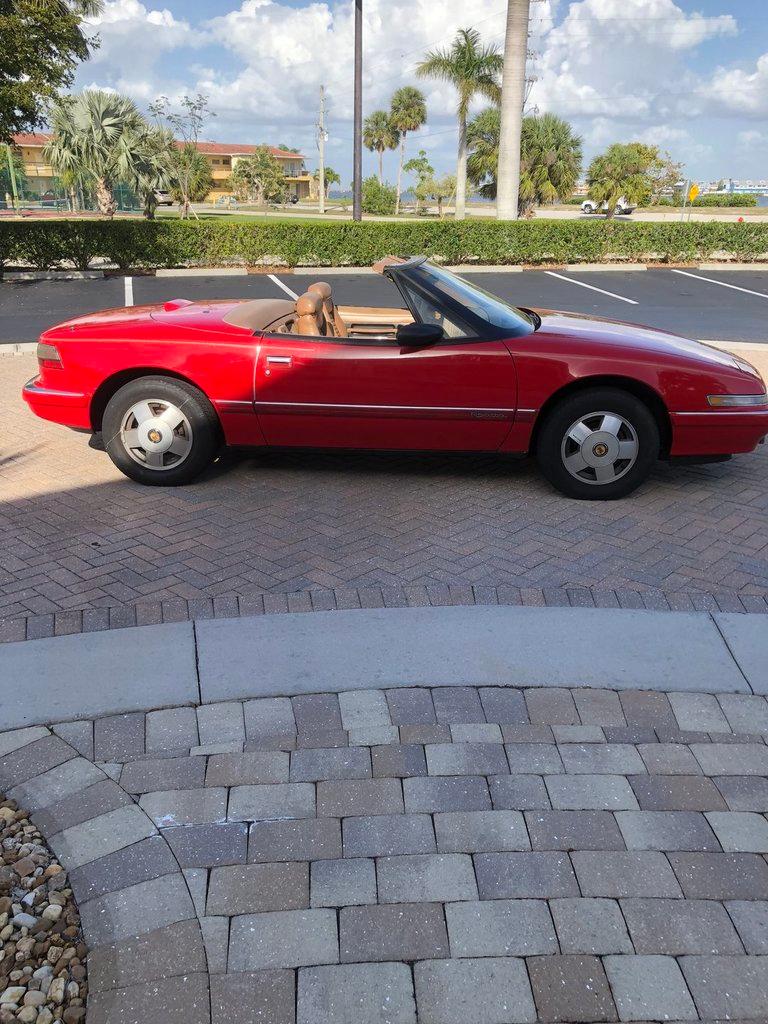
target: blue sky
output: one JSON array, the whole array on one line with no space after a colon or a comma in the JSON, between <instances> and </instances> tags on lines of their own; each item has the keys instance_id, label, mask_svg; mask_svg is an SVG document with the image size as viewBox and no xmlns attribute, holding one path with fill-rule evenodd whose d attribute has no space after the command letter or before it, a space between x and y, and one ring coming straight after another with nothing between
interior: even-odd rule
<instances>
[{"instance_id":1,"label":"blue sky","mask_svg":"<svg viewBox=\"0 0 768 1024\"><path fill-rule=\"evenodd\" d=\"M685 165L692 178L768 178L768 24L764 0L533 0L530 74L536 78L529 103L569 118L583 137L586 159L613 141L640 140L657 143ZM348 183L351 174L352 0L106 0L104 13L94 27L103 41L94 58L79 70L75 87L102 86L130 93L143 108L160 93L176 99L185 93L204 92L217 116L206 125L204 136L218 141L283 143L302 148L310 167L316 166L315 125L319 85L326 84L329 111L327 159ZM404 84L416 84L413 68L426 49L448 45L457 28L474 25L488 42L503 42L505 1L499 0L365 0L365 113L388 104L392 91ZM437 171L451 171L455 161L454 97L449 86L424 81L429 113L427 126L407 140L409 155L424 147ZM388 154L384 172L394 181L397 157ZM374 172L375 159L366 153L366 172Z\"/></svg>"}]
</instances>

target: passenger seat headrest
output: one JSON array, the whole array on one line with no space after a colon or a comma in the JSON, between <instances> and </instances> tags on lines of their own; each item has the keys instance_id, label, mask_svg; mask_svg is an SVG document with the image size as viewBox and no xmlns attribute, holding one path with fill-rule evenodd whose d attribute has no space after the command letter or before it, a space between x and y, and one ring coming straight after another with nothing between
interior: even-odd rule
<instances>
[{"instance_id":1,"label":"passenger seat headrest","mask_svg":"<svg viewBox=\"0 0 768 1024\"><path fill-rule=\"evenodd\" d=\"M299 316L310 316L319 314L322 309L322 298L315 293L310 292L306 292L296 300L296 311Z\"/></svg>"},{"instance_id":2,"label":"passenger seat headrest","mask_svg":"<svg viewBox=\"0 0 768 1024\"><path fill-rule=\"evenodd\" d=\"M320 296L323 301L331 299L332 290L331 286L326 282L321 281L312 284L308 289L308 293L314 293Z\"/></svg>"}]
</instances>

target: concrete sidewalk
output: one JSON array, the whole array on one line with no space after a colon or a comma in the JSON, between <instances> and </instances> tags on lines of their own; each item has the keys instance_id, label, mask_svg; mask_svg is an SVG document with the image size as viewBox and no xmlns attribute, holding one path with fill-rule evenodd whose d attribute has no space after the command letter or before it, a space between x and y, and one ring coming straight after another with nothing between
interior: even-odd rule
<instances>
[{"instance_id":1,"label":"concrete sidewalk","mask_svg":"<svg viewBox=\"0 0 768 1024\"><path fill-rule=\"evenodd\" d=\"M382 609L266 616L157 625L0 645L0 720L4 729L185 704L201 704L256 697L420 685L561 686L641 690L768 694L768 620L762 615L671 613L615 609L475 607Z\"/></svg>"}]
</instances>

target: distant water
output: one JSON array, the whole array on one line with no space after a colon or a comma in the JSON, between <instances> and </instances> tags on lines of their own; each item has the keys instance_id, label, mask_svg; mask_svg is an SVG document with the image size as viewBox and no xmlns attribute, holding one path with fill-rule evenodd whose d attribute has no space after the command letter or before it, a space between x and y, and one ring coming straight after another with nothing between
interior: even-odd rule
<instances>
[{"instance_id":1,"label":"distant water","mask_svg":"<svg viewBox=\"0 0 768 1024\"><path fill-rule=\"evenodd\" d=\"M757 198L757 205L760 207L768 207L768 195L759 195Z\"/></svg>"}]
</instances>

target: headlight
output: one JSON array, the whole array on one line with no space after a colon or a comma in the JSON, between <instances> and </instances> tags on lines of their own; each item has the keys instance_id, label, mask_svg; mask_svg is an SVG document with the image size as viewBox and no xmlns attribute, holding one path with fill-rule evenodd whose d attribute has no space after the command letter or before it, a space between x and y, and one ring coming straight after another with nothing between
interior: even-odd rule
<instances>
[{"instance_id":1,"label":"headlight","mask_svg":"<svg viewBox=\"0 0 768 1024\"><path fill-rule=\"evenodd\" d=\"M761 408L768 407L768 394L764 393L760 395L711 395L707 396L708 404L713 407Z\"/></svg>"}]
</instances>

